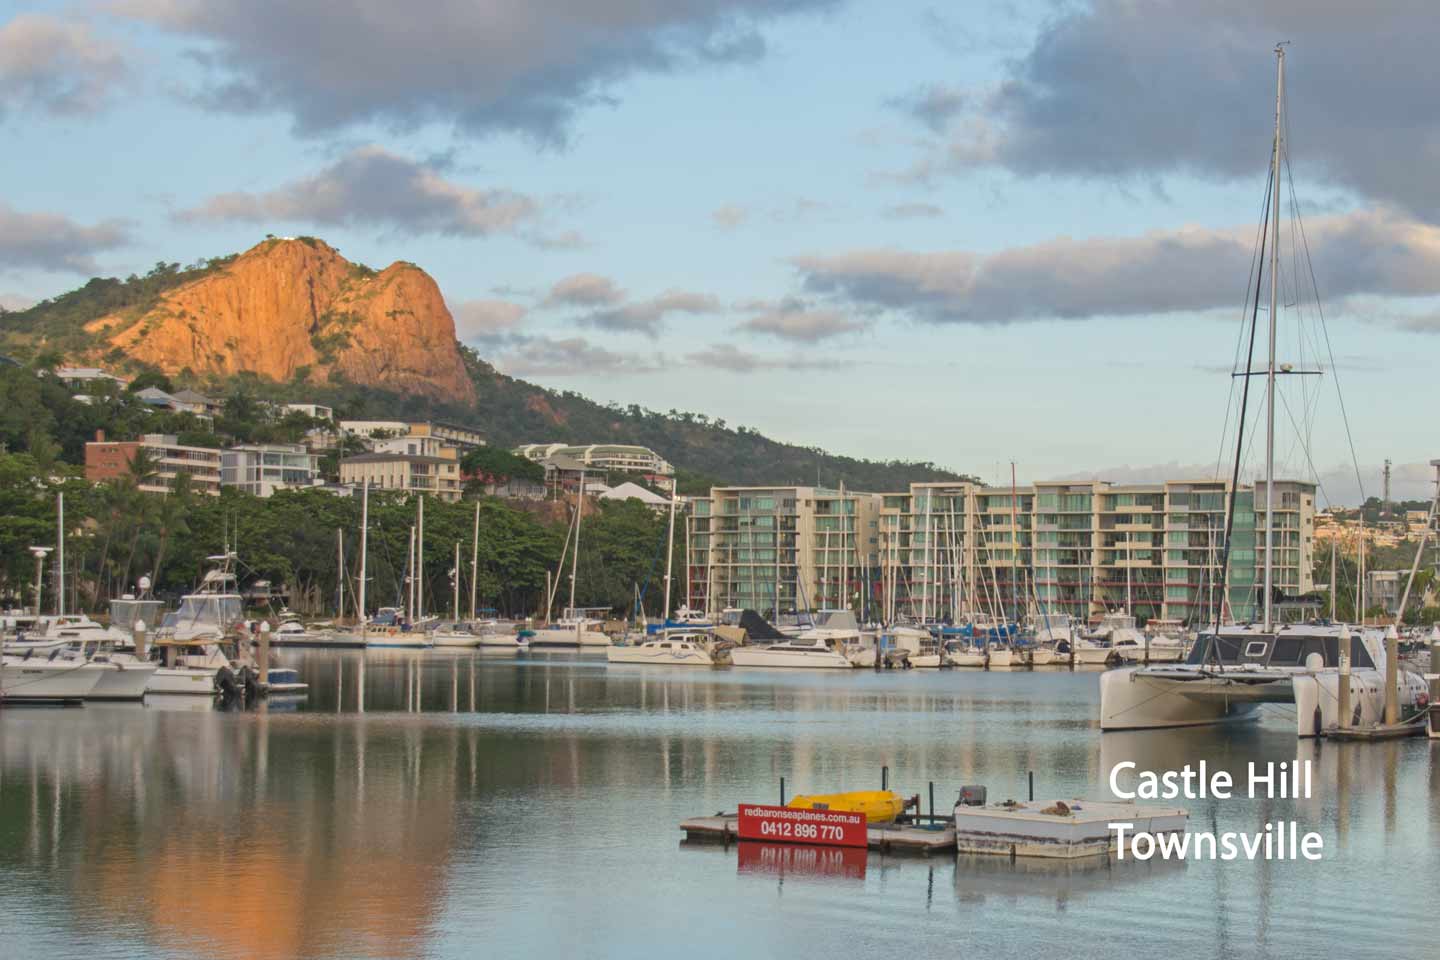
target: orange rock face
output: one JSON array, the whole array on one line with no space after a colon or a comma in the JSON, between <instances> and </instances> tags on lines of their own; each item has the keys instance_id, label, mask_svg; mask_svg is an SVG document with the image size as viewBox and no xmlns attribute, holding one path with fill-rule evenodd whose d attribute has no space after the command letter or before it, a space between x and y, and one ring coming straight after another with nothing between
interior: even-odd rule
<instances>
[{"instance_id":1,"label":"orange rock face","mask_svg":"<svg viewBox=\"0 0 1440 960\"><path fill-rule=\"evenodd\" d=\"M182 370L223 375L250 372L282 382L298 377L321 383L334 374L354 382L461 403L474 403L475 393L457 350L454 321L433 278L412 264L398 262L378 273L352 263L320 240L266 240L218 271L168 292L155 307L139 315L115 314L93 322L88 329L107 338L102 352L119 346L127 355L174 374Z\"/></svg>"}]
</instances>

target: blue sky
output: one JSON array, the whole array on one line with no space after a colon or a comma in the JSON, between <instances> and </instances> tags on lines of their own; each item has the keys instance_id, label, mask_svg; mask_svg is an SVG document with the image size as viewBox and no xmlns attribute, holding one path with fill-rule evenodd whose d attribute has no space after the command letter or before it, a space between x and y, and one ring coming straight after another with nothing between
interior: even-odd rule
<instances>
[{"instance_id":1,"label":"blue sky","mask_svg":"<svg viewBox=\"0 0 1440 960\"><path fill-rule=\"evenodd\" d=\"M117 274L244 249L269 234L314 233L370 265L413 260L437 278L465 340L507 372L603 400L700 411L780 437L862 457L927 459L998 481L1014 460L1022 479L1096 475L1119 480L1214 471L1273 123L1274 40L1287 38L1291 166L1327 320L1325 352L1313 307L1282 313L1281 361L1329 367L1312 408L1317 381L1287 380L1279 459L1291 476L1317 471L1340 501L1356 488L1333 381L1341 384L1367 493L1377 487L1380 460L1395 459L1400 493L1424 494L1435 391L1429 363L1440 326L1440 155L1432 62L1422 43L1436 14L1413 0L1318 12L1299 0L1193 6L1177 2L932 4L783 0L470 0L394 5L348 0L121 0L0 6L0 255L0 304L19 305L72 288L93 273ZM1287 220L1282 277L1299 304L1304 290ZM1290 418L1313 419L1308 456L1294 442Z\"/></svg>"}]
</instances>

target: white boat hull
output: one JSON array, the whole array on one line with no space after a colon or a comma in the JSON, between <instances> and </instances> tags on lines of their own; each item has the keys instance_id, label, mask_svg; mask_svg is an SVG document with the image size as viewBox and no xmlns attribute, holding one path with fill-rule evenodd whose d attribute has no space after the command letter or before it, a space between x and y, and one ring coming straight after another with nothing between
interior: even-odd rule
<instances>
[{"instance_id":1,"label":"white boat hull","mask_svg":"<svg viewBox=\"0 0 1440 960\"><path fill-rule=\"evenodd\" d=\"M738 667L801 668L852 669L852 665L845 656L830 650L789 650L779 651L764 647L742 647L731 649L731 664Z\"/></svg>"},{"instance_id":2,"label":"white boat hull","mask_svg":"<svg viewBox=\"0 0 1440 960\"><path fill-rule=\"evenodd\" d=\"M1082 665L1103 665L1109 662L1114 652L1110 648L1090 646L1075 646L1074 651L1074 663Z\"/></svg>"},{"instance_id":3,"label":"white boat hull","mask_svg":"<svg viewBox=\"0 0 1440 960\"><path fill-rule=\"evenodd\" d=\"M28 661L7 657L0 665L0 700L7 702L58 702L82 700L91 694L104 672L98 666L86 663L60 662L33 660Z\"/></svg>"},{"instance_id":4,"label":"white boat hull","mask_svg":"<svg viewBox=\"0 0 1440 960\"><path fill-rule=\"evenodd\" d=\"M147 693L164 695L213 696L215 692L216 671L214 669L193 667L159 667L151 677L147 686Z\"/></svg>"},{"instance_id":5,"label":"white boat hull","mask_svg":"<svg viewBox=\"0 0 1440 960\"><path fill-rule=\"evenodd\" d=\"M437 632L431 635L431 641L434 647L459 648L473 648L481 645L482 637L467 633L445 633Z\"/></svg>"},{"instance_id":6,"label":"white boat hull","mask_svg":"<svg viewBox=\"0 0 1440 960\"><path fill-rule=\"evenodd\" d=\"M387 630L382 632L366 632L366 646L372 648L386 648L421 649L430 646L429 637L422 631L392 631Z\"/></svg>"},{"instance_id":7,"label":"white boat hull","mask_svg":"<svg viewBox=\"0 0 1440 960\"><path fill-rule=\"evenodd\" d=\"M1005 647L990 648L988 667L993 668L1006 668L1017 665L1020 661L1012 649Z\"/></svg>"},{"instance_id":8,"label":"white boat hull","mask_svg":"<svg viewBox=\"0 0 1440 960\"><path fill-rule=\"evenodd\" d=\"M945 660L950 666L960 668L983 668L986 664L987 656L985 652L974 650L953 652L946 655Z\"/></svg>"},{"instance_id":9,"label":"white boat hull","mask_svg":"<svg viewBox=\"0 0 1440 960\"><path fill-rule=\"evenodd\" d=\"M612 645L606 650L607 660L611 663L635 663L668 666L713 666L713 660L707 652L697 649L680 650L648 648L640 645L632 646L620 646Z\"/></svg>"},{"instance_id":10,"label":"white boat hull","mask_svg":"<svg viewBox=\"0 0 1440 960\"><path fill-rule=\"evenodd\" d=\"M1053 648L1046 647L1036 647L1027 651L1027 656L1029 663L1033 666L1044 666L1053 665L1057 660L1057 655Z\"/></svg>"},{"instance_id":11,"label":"white boat hull","mask_svg":"<svg viewBox=\"0 0 1440 960\"><path fill-rule=\"evenodd\" d=\"M597 630L579 630L572 628L549 627L538 629L530 640L530 648L574 649L585 648L603 649L612 646L609 636Z\"/></svg>"},{"instance_id":12,"label":"white boat hull","mask_svg":"<svg viewBox=\"0 0 1440 960\"><path fill-rule=\"evenodd\" d=\"M158 668L157 664L132 659L125 661L115 660L103 665L109 669L103 671L98 682L86 699L92 700L139 700L145 696L151 679Z\"/></svg>"},{"instance_id":13,"label":"white boat hull","mask_svg":"<svg viewBox=\"0 0 1440 960\"><path fill-rule=\"evenodd\" d=\"M941 655L937 653L931 654L911 654L908 658L908 662L912 667L922 669L938 669L941 665Z\"/></svg>"}]
</instances>

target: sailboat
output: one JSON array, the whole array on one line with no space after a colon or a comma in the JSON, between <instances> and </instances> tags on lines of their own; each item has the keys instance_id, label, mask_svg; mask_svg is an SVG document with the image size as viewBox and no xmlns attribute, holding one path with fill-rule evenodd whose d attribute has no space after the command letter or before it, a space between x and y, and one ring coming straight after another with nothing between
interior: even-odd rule
<instances>
[{"instance_id":1,"label":"sailboat","mask_svg":"<svg viewBox=\"0 0 1440 960\"><path fill-rule=\"evenodd\" d=\"M585 479L582 472L576 495L576 509L573 530L573 548L571 552L571 563L569 603L559 619L535 631L529 642L531 649L553 648L570 649L588 648L601 649L611 646L611 640L602 630L603 623L602 616L609 612L609 608L579 608L575 601L580 535L583 519ZM550 608L548 603L553 602L553 598L547 598L547 617Z\"/></svg>"},{"instance_id":2,"label":"sailboat","mask_svg":"<svg viewBox=\"0 0 1440 960\"><path fill-rule=\"evenodd\" d=\"M1205 725L1254 717L1262 703L1294 704L1299 737L1317 736L1333 727L1377 723L1386 712L1387 690L1394 683L1395 704L1413 709L1426 690L1421 675L1399 667L1396 647L1384 650L1379 635L1328 621L1281 625L1274 612L1274 483L1276 352L1281 186L1284 163L1284 45L1276 45L1277 81L1275 124L1266 219L1269 227L1269 351L1266 369L1266 437L1263 614L1262 622L1219 626L1199 636L1184 664L1121 668L1100 676L1100 726L1105 731ZM1244 446L1245 404L1251 377L1258 375L1247 352L1236 451L1220 570L1228 571L1230 542ZM1248 334L1253 348L1259 310L1259 285ZM1263 248L1256 264L1263 270L1266 259ZM1341 702L1352 705L1342 719ZM1226 578L1221 597L1228 597L1228 572Z\"/></svg>"}]
</instances>

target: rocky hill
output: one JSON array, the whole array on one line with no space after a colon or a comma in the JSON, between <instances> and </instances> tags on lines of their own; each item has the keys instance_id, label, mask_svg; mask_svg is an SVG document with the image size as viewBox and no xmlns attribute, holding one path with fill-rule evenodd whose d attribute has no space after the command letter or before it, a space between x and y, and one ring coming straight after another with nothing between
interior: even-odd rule
<instances>
[{"instance_id":1,"label":"rocky hill","mask_svg":"<svg viewBox=\"0 0 1440 960\"><path fill-rule=\"evenodd\" d=\"M168 374L224 377L247 372L275 381L326 382L337 377L400 392L415 393L463 405L474 402L475 392L457 350L454 323L435 280L413 264L398 262L379 272L349 261L321 240L266 240L223 265L161 294L155 302L107 313L84 324L93 341L89 358L97 361L117 349L130 359Z\"/></svg>"},{"instance_id":2,"label":"rocky hill","mask_svg":"<svg viewBox=\"0 0 1440 960\"><path fill-rule=\"evenodd\" d=\"M41 366L87 362L121 373L163 372L179 387L190 386L209 394L324 403L353 418L437 418L479 427L498 447L527 442L624 443L647 445L678 466L685 492L701 492L711 483L845 485L872 491L901 490L910 482L959 479L959 474L931 463L873 460L835 455L815 447L777 441L754 430L696 413L601 404L574 392L552 390L505 375L456 340L454 324L435 281L413 264L398 262L380 272L349 261L320 239L269 239L240 254L181 265L162 262L144 276L100 278L23 311L0 312L0 353Z\"/></svg>"}]
</instances>

